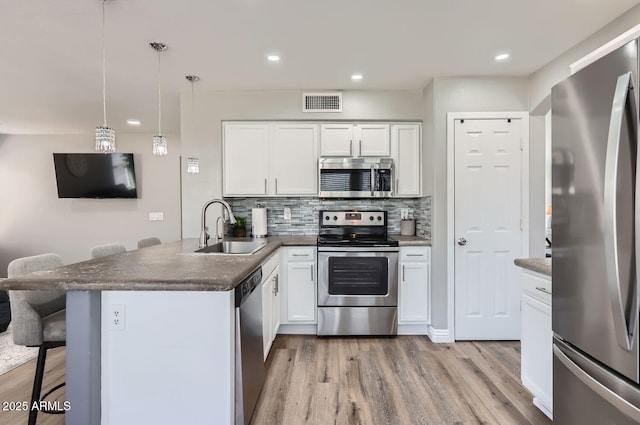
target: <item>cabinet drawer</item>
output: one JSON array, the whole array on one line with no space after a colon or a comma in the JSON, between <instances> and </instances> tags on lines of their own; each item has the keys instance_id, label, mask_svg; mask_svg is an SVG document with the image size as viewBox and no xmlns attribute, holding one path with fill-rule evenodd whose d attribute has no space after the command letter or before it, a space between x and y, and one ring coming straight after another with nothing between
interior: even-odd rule
<instances>
[{"instance_id":1,"label":"cabinet drawer","mask_svg":"<svg viewBox=\"0 0 640 425\"><path fill-rule=\"evenodd\" d=\"M429 247L402 247L400 250L400 260L404 262L416 261L423 262L429 262Z\"/></svg>"},{"instance_id":2,"label":"cabinet drawer","mask_svg":"<svg viewBox=\"0 0 640 425\"><path fill-rule=\"evenodd\" d=\"M302 247L298 248L289 248L287 254L287 259L289 262L296 261L315 261L315 247Z\"/></svg>"},{"instance_id":3,"label":"cabinet drawer","mask_svg":"<svg viewBox=\"0 0 640 425\"><path fill-rule=\"evenodd\" d=\"M552 292L551 278L547 276L526 270L523 270L521 284L523 293L524 293L551 306Z\"/></svg>"}]
</instances>

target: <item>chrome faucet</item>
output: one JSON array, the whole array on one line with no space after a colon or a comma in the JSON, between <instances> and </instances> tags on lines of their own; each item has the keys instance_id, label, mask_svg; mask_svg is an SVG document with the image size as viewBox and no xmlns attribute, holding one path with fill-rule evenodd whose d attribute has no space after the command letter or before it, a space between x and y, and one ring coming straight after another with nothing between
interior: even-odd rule
<instances>
[{"instance_id":1,"label":"chrome faucet","mask_svg":"<svg viewBox=\"0 0 640 425\"><path fill-rule=\"evenodd\" d=\"M199 247L202 248L206 247L208 245L208 241L210 237L206 223L206 214L207 208L211 205L215 203L219 203L225 208L229 215L229 222L233 225L236 221L236 219L232 212L230 205L226 201L219 199L214 199L205 203L202 210L201 223L201 229L199 241ZM216 243L218 239L217 221L216 224ZM224 210L223 213L224 216Z\"/></svg>"}]
</instances>

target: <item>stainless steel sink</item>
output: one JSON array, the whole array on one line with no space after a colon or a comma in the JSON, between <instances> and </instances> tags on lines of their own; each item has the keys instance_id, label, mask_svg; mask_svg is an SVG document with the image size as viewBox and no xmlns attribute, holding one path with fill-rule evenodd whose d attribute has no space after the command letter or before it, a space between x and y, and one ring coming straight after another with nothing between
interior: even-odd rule
<instances>
[{"instance_id":1,"label":"stainless steel sink","mask_svg":"<svg viewBox=\"0 0 640 425\"><path fill-rule=\"evenodd\" d=\"M200 249L196 250L195 253L212 254L248 255L253 254L263 248L268 243L265 241L222 241Z\"/></svg>"}]
</instances>

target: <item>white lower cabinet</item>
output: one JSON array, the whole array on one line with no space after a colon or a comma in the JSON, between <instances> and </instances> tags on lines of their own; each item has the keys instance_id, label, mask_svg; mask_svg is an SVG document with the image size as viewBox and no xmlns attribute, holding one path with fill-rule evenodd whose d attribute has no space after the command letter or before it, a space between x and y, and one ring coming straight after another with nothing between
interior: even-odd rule
<instances>
[{"instance_id":1,"label":"white lower cabinet","mask_svg":"<svg viewBox=\"0 0 640 425\"><path fill-rule=\"evenodd\" d=\"M262 265L263 271L263 277L261 287L259 288L262 292L262 308L263 350L264 360L266 361L272 344L275 339L280 323L280 306L279 283L279 255L275 254L267 262Z\"/></svg>"},{"instance_id":2,"label":"white lower cabinet","mask_svg":"<svg viewBox=\"0 0 640 425\"><path fill-rule=\"evenodd\" d=\"M427 333L427 326L430 322L430 294L431 290L430 279L430 247L400 247L399 276L399 301L398 305L399 315L398 321L399 327L399 333L403 333L403 325L418 325L406 333Z\"/></svg>"},{"instance_id":3,"label":"white lower cabinet","mask_svg":"<svg viewBox=\"0 0 640 425\"><path fill-rule=\"evenodd\" d=\"M281 292L281 329L287 333L315 333L317 305L317 288L316 247L286 247L281 249L282 260L281 267L283 271L280 282ZM313 325L314 329L309 326L303 327L297 327L293 325Z\"/></svg>"},{"instance_id":4,"label":"white lower cabinet","mask_svg":"<svg viewBox=\"0 0 640 425\"><path fill-rule=\"evenodd\" d=\"M552 366L553 362L552 339L553 338L551 316L552 309L551 304L551 281L550 277L523 269L522 280L521 309L521 377L523 385L532 392L534 396L533 403L552 420L552 406L553 394L552 375L553 371Z\"/></svg>"}]
</instances>

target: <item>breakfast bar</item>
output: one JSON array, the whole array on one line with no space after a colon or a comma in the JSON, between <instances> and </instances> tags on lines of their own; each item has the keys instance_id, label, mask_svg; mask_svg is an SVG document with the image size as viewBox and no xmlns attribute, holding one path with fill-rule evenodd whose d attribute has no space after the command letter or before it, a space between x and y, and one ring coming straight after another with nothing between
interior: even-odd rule
<instances>
[{"instance_id":1,"label":"breakfast bar","mask_svg":"<svg viewBox=\"0 0 640 425\"><path fill-rule=\"evenodd\" d=\"M198 243L197 239L187 239L69 265L6 280L1 283L1 290L67 290L66 400L72 405L65 418L67 425L82 425L193 422L191 423L234 424L234 288L284 245L314 245L315 236L296 237L269 237L264 248L251 255L216 255L197 253ZM110 315L115 309L121 314L122 322L115 325L110 320Z\"/></svg>"}]
</instances>

